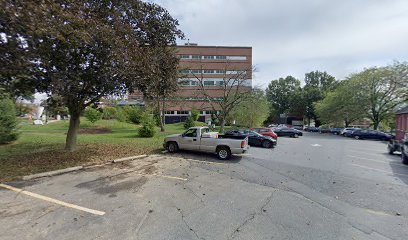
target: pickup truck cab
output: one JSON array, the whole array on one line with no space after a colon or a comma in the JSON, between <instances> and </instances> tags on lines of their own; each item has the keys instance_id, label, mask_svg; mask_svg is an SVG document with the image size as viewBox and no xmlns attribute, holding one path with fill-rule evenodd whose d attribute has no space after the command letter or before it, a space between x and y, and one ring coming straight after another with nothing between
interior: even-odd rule
<instances>
[{"instance_id":1,"label":"pickup truck cab","mask_svg":"<svg viewBox=\"0 0 408 240\"><path fill-rule=\"evenodd\" d=\"M230 158L232 154L240 154L245 153L248 149L248 137L232 136L226 136L220 135L216 132L211 132L208 127L193 127L181 134L170 135L165 138L163 146L171 153L177 152L179 150L188 150L205 152L216 153L219 159L225 160Z\"/></svg>"}]
</instances>

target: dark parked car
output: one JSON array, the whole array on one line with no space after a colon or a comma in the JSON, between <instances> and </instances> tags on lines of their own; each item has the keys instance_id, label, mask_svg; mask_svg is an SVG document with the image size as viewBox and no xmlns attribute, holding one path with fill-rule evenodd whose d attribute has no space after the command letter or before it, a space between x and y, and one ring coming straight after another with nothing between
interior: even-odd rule
<instances>
[{"instance_id":1,"label":"dark parked car","mask_svg":"<svg viewBox=\"0 0 408 240\"><path fill-rule=\"evenodd\" d=\"M344 128L332 128L330 132L335 135L340 135L343 129Z\"/></svg>"},{"instance_id":2,"label":"dark parked car","mask_svg":"<svg viewBox=\"0 0 408 240\"><path fill-rule=\"evenodd\" d=\"M293 128L275 128L274 131L278 136L288 136L297 138L298 137L303 135L302 131L297 130Z\"/></svg>"},{"instance_id":3,"label":"dark parked car","mask_svg":"<svg viewBox=\"0 0 408 240\"><path fill-rule=\"evenodd\" d=\"M350 137L352 137L356 139L369 139L386 141L390 141L393 137L393 136L379 131L371 130L354 130L350 135Z\"/></svg>"},{"instance_id":4,"label":"dark parked car","mask_svg":"<svg viewBox=\"0 0 408 240\"><path fill-rule=\"evenodd\" d=\"M319 129L319 133L330 133L331 131L331 129L329 128L321 127L317 128Z\"/></svg>"},{"instance_id":5,"label":"dark parked car","mask_svg":"<svg viewBox=\"0 0 408 240\"><path fill-rule=\"evenodd\" d=\"M351 133L356 130L362 130L359 128L345 128L341 131L340 135L348 137L350 137Z\"/></svg>"},{"instance_id":6,"label":"dark parked car","mask_svg":"<svg viewBox=\"0 0 408 240\"><path fill-rule=\"evenodd\" d=\"M319 128L315 127L314 127L309 126L305 128L305 131L310 132L319 132Z\"/></svg>"},{"instance_id":7,"label":"dark parked car","mask_svg":"<svg viewBox=\"0 0 408 240\"><path fill-rule=\"evenodd\" d=\"M266 136L264 136L254 131L244 129L241 129L237 130L232 130L225 133L225 136L247 136L248 138L248 144L251 146L260 146L266 148L271 148L275 146L276 146L277 142L276 140L270 137Z\"/></svg>"}]
</instances>

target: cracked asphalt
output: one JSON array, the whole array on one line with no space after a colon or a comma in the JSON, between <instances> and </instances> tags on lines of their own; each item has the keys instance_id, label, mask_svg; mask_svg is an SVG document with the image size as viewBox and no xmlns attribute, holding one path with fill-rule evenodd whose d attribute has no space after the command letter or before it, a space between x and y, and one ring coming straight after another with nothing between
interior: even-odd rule
<instances>
[{"instance_id":1,"label":"cracked asphalt","mask_svg":"<svg viewBox=\"0 0 408 240\"><path fill-rule=\"evenodd\" d=\"M129 162L109 165L31 181L12 182L6 184L37 194L78 206L104 212L104 215L96 215L68 205L61 205L21 193L0 189L0 225L1 239L199 239L408 239L408 166L401 165L399 155L387 156L385 143L350 139L329 135L306 133L304 137L296 139L279 137L277 148L273 149L251 148L248 155L234 157L228 161L219 161L211 154L184 152L173 154L155 155Z\"/></svg>"}]
</instances>

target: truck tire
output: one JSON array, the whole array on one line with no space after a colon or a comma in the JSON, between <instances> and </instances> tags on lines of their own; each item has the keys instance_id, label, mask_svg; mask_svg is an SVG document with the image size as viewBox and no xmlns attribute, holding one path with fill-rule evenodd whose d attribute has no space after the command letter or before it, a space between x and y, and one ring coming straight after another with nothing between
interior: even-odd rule
<instances>
[{"instance_id":1,"label":"truck tire","mask_svg":"<svg viewBox=\"0 0 408 240\"><path fill-rule=\"evenodd\" d=\"M216 151L217 155L217 157L221 160L226 160L230 158L231 156L231 152L229 148L228 147L220 146L222 147L218 147Z\"/></svg>"},{"instance_id":2,"label":"truck tire","mask_svg":"<svg viewBox=\"0 0 408 240\"><path fill-rule=\"evenodd\" d=\"M179 148L178 147L178 146L176 142L168 142L167 145L167 149L169 153L173 153L177 152Z\"/></svg>"},{"instance_id":3,"label":"truck tire","mask_svg":"<svg viewBox=\"0 0 408 240\"><path fill-rule=\"evenodd\" d=\"M408 165L408 156L406 155L405 154L403 148L401 151L401 155L402 163L406 165Z\"/></svg>"}]
</instances>

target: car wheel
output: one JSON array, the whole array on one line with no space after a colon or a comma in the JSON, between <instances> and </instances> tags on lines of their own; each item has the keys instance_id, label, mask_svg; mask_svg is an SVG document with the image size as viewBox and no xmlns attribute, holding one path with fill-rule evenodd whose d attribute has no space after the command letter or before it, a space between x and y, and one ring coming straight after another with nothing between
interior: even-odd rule
<instances>
[{"instance_id":1,"label":"car wheel","mask_svg":"<svg viewBox=\"0 0 408 240\"><path fill-rule=\"evenodd\" d=\"M387 147L388 148L388 152L390 155L394 155L393 154L395 150L394 147L390 144L389 143Z\"/></svg>"},{"instance_id":2,"label":"car wheel","mask_svg":"<svg viewBox=\"0 0 408 240\"><path fill-rule=\"evenodd\" d=\"M295 138L298 138L299 136L300 135L296 133L292 136Z\"/></svg>"},{"instance_id":3,"label":"car wheel","mask_svg":"<svg viewBox=\"0 0 408 240\"><path fill-rule=\"evenodd\" d=\"M401 151L401 155L402 163L406 165L408 165L408 156L406 155L405 154L403 148Z\"/></svg>"},{"instance_id":4,"label":"car wheel","mask_svg":"<svg viewBox=\"0 0 408 240\"><path fill-rule=\"evenodd\" d=\"M358 136L354 136L355 139L358 140L361 138Z\"/></svg>"},{"instance_id":5,"label":"car wheel","mask_svg":"<svg viewBox=\"0 0 408 240\"><path fill-rule=\"evenodd\" d=\"M225 147L219 147L217 150L217 157L221 160L226 160L230 158L231 157L231 153L229 148Z\"/></svg>"},{"instance_id":6,"label":"car wheel","mask_svg":"<svg viewBox=\"0 0 408 240\"><path fill-rule=\"evenodd\" d=\"M262 147L267 148L271 148L272 147L272 143L266 140L262 142Z\"/></svg>"},{"instance_id":7,"label":"car wheel","mask_svg":"<svg viewBox=\"0 0 408 240\"><path fill-rule=\"evenodd\" d=\"M177 143L173 142L169 142L167 145L167 148L168 152L173 153L177 152L178 151L178 147Z\"/></svg>"}]
</instances>

